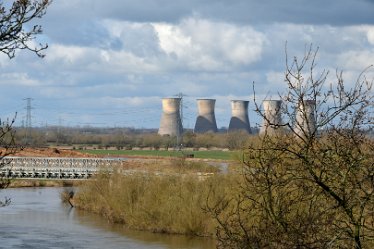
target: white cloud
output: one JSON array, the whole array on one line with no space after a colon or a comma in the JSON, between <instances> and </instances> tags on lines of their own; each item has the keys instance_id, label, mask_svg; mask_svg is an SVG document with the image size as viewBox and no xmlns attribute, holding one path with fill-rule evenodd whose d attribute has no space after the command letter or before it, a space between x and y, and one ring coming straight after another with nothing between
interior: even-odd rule
<instances>
[{"instance_id":1,"label":"white cloud","mask_svg":"<svg viewBox=\"0 0 374 249\"><path fill-rule=\"evenodd\" d=\"M161 98L156 96L144 97L137 96L131 97L113 97L108 96L98 99L98 100L101 104L107 106L111 106L116 109L120 108L124 110L128 110L130 108L134 108L148 106L152 106L156 104L160 104L161 102Z\"/></svg>"},{"instance_id":2,"label":"white cloud","mask_svg":"<svg viewBox=\"0 0 374 249\"><path fill-rule=\"evenodd\" d=\"M354 50L348 51L339 55L337 59L338 59L340 65L342 65L343 69L350 70L355 70L359 72L371 65L374 65L374 50L368 50Z\"/></svg>"},{"instance_id":3,"label":"white cloud","mask_svg":"<svg viewBox=\"0 0 374 249\"><path fill-rule=\"evenodd\" d=\"M285 73L280 71L271 71L266 74L266 78L268 83L275 86L278 85L285 85L284 83L285 77Z\"/></svg>"},{"instance_id":4,"label":"white cloud","mask_svg":"<svg viewBox=\"0 0 374 249\"><path fill-rule=\"evenodd\" d=\"M92 58L92 54L90 54L90 49L88 48L76 46L70 46L57 44L53 44L50 48L48 52L48 57L47 55L46 60L49 62L58 62L63 64L67 66L75 66L77 63L85 61L89 61L89 60L88 56Z\"/></svg>"},{"instance_id":5,"label":"white cloud","mask_svg":"<svg viewBox=\"0 0 374 249\"><path fill-rule=\"evenodd\" d=\"M367 32L367 36L368 42L372 45L374 45L374 26L369 26Z\"/></svg>"},{"instance_id":6,"label":"white cloud","mask_svg":"<svg viewBox=\"0 0 374 249\"><path fill-rule=\"evenodd\" d=\"M45 60L49 63L52 63L54 67L58 67L62 70L71 70L75 73L78 71L83 70L87 73L94 73L98 75L108 73L145 73L154 72L159 70L159 66L146 58L139 57L132 53L124 50L120 51L100 49L100 48L76 46L64 45L58 44L60 45L52 45Z\"/></svg>"},{"instance_id":7,"label":"white cloud","mask_svg":"<svg viewBox=\"0 0 374 249\"><path fill-rule=\"evenodd\" d=\"M20 73L14 72L10 72L12 73L2 73L1 75L0 84L3 85L30 87L35 87L40 85L40 83L36 80L31 78L28 73L24 72Z\"/></svg>"},{"instance_id":8,"label":"white cloud","mask_svg":"<svg viewBox=\"0 0 374 249\"><path fill-rule=\"evenodd\" d=\"M189 18L176 25L163 23L155 23L153 24L158 34L160 42L160 47L168 54L173 57L174 56L179 60L184 62L190 68L194 70L200 69L211 70L226 70L242 65L248 65L261 59L263 46L266 41L265 36L261 33L255 30L250 26L237 26L230 24L212 21L196 18Z\"/></svg>"},{"instance_id":9,"label":"white cloud","mask_svg":"<svg viewBox=\"0 0 374 249\"><path fill-rule=\"evenodd\" d=\"M170 24L162 23L154 23L153 25L158 35L160 42L160 47L168 54L174 54L181 57L185 56L189 51L185 49L192 49L193 47L190 37L184 34L182 30L178 27Z\"/></svg>"}]
</instances>

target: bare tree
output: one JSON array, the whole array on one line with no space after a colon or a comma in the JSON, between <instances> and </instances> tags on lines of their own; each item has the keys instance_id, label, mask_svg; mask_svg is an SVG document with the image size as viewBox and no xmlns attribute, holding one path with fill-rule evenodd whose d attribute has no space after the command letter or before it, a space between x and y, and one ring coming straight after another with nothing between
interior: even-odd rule
<instances>
[{"instance_id":1,"label":"bare tree","mask_svg":"<svg viewBox=\"0 0 374 249\"><path fill-rule=\"evenodd\" d=\"M50 0L15 0L6 3L2 1L0 4L0 51L5 54L10 58L14 58L17 50L28 50L34 53L39 57L44 57L43 51L48 47L47 44L42 44L34 45L33 42L35 40L36 36L42 34L42 29L40 25L35 25L28 27L34 20L42 17L46 13L46 9L52 1ZM4 167L4 157L14 153L16 149L15 137L15 133L13 126L15 118L11 120L0 121L0 169ZM6 188L10 182L5 172L2 172L0 176L0 188ZM7 205L11 201L6 198L4 202L0 202L0 206Z\"/></svg>"},{"instance_id":2,"label":"bare tree","mask_svg":"<svg viewBox=\"0 0 374 249\"><path fill-rule=\"evenodd\" d=\"M368 130L373 129L373 100L372 83L365 78L364 71L352 85L345 84L341 72L337 73L335 82L327 84L329 71L317 72L315 60L319 49L313 50L311 45L301 60L295 57L292 61L286 60L285 80L288 92L278 95L285 105L281 109L283 123L268 123L268 129L282 129L282 132L265 133L256 143L252 143L244 153L242 179L238 182L240 189L235 196L228 197L213 205L209 204L208 209L219 224L217 232L218 248L374 248L374 142L372 137L368 136ZM266 119L260 105L256 105L257 113Z\"/></svg>"},{"instance_id":3,"label":"bare tree","mask_svg":"<svg viewBox=\"0 0 374 249\"><path fill-rule=\"evenodd\" d=\"M40 25L34 25L31 27L25 27L29 24L31 24L34 19L41 18L46 12L47 8L51 2L51 0L17 0L10 3L0 3L0 51L6 54L10 58L14 57L16 51L25 49L33 52L40 57L43 57L42 51L48 47L47 44L39 44L35 46L32 42L36 37L42 33L42 29Z\"/></svg>"},{"instance_id":4,"label":"bare tree","mask_svg":"<svg viewBox=\"0 0 374 249\"><path fill-rule=\"evenodd\" d=\"M1 169L0 176L0 189L3 189L8 187L10 183L10 179L6 170L2 170L7 163L5 162L4 157L8 156L15 153L15 152L18 148L17 147L14 139L15 137L15 132L12 126L13 126L14 122L15 122L15 118L11 119L13 120L0 121L0 171ZM11 200L10 198L6 197L5 197L3 201L0 201L0 207L6 206L10 204Z\"/></svg>"}]
</instances>

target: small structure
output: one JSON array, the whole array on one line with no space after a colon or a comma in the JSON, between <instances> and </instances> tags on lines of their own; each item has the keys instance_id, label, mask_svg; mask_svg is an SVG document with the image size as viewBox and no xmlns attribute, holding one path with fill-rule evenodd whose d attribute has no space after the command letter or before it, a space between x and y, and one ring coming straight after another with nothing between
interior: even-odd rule
<instances>
[{"instance_id":1,"label":"small structure","mask_svg":"<svg viewBox=\"0 0 374 249\"><path fill-rule=\"evenodd\" d=\"M197 99L198 112L198 116L196 120L194 131L196 133L217 132L217 127L214 109L216 100L214 99Z\"/></svg>"},{"instance_id":2,"label":"small structure","mask_svg":"<svg viewBox=\"0 0 374 249\"><path fill-rule=\"evenodd\" d=\"M251 131L248 114L248 107L249 101L239 100L231 100L232 117L231 117L228 130L229 132L238 131L246 131L247 133L251 133Z\"/></svg>"},{"instance_id":3,"label":"small structure","mask_svg":"<svg viewBox=\"0 0 374 249\"><path fill-rule=\"evenodd\" d=\"M163 98L162 101L162 114L158 134L163 135L177 136L178 137L182 134L183 130L180 114L180 106L181 98Z\"/></svg>"}]
</instances>

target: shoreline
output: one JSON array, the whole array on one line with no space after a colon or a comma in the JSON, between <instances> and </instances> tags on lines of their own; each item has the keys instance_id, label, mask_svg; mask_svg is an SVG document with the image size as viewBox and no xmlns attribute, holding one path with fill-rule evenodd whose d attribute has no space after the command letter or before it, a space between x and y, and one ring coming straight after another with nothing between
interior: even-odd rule
<instances>
[{"instance_id":1,"label":"shoreline","mask_svg":"<svg viewBox=\"0 0 374 249\"><path fill-rule=\"evenodd\" d=\"M8 187L6 188L22 188L43 187L72 187L81 185L83 180L69 180L63 179L59 180L55 179L54 180L46 179L12 179Z\"/></svg>"}]
</instances>

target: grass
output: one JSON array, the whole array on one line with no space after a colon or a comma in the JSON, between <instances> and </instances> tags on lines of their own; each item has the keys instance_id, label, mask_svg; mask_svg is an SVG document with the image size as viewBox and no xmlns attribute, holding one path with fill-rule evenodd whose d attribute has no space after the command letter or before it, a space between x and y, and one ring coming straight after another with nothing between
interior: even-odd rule
<instances>
[{"instance_id":1,"label":"grass","mask_svg":"<svg viewBox=\"0 0 374 249\"><path fill-rule=\"evenodd\" d=\"M167 159L163 158L141 159L133 159L127 160L122 162L121 170L132 170L145 173L151 174L155 174L161 173L169 175L174 174L185 174L208 173L216 173L220 172L219 167L215 166L203 161L191 160L186 160L186 158L180 157L172 157Z\"/></svg>"},{"instance_id":2,"label":"grass","mask_svg":"<svg viewBox=\"0 0 374 249\"><path fill-rule=\"evenodd\" d=\"M188 154L193 154L195 158L205 159L224 160L233 160L238 152L228 151L183 151L185 152L177 151L172 151L150 150L82 150L82 152L96 155L119 156L133 156L156 157L181 157Z\"/></svg>"}]
</instances>

